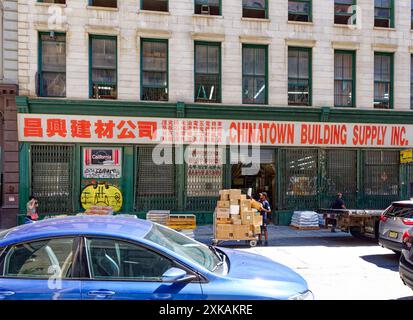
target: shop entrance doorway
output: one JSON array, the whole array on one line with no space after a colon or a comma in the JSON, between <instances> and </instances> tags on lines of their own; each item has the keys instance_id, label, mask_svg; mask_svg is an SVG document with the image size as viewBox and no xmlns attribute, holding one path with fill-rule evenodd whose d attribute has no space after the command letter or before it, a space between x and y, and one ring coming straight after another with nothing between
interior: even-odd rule
<instances>
[{"instance_id":1,"label":"shop entrance doorway","mask_svg":"<svg viewBox=\"0 0 413 320\"><path fill-rule=\"evenodd\" d=\"M232 164L232 171L231 188L236 189L241 189L243 194L247 194L248 189L252 187L252 196L255 200L259 198L259 193L265 191L268 195L272 211L275 211L276 187L275 149L260 149L260 159L254 159L253 163L245 164L242 160L242 155L239 163L235 164Z\"/></svg>"}]
</instances>

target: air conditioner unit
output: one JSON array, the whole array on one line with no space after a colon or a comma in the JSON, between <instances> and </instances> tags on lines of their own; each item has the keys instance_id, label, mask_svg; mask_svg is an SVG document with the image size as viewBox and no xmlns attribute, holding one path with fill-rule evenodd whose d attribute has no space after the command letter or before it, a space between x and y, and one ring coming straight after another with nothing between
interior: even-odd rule
<instances>
[{"instance_id":1,"label":"air conditioner unit","mask_svg":"<svg viewBox=\"0 0 413 320\"><path fill-rule=\"evenodd\" d=\"M204 14L209 15L210 13L210 6L208 5L201 5L201 14Z\"/></svg>"}]
</instances>

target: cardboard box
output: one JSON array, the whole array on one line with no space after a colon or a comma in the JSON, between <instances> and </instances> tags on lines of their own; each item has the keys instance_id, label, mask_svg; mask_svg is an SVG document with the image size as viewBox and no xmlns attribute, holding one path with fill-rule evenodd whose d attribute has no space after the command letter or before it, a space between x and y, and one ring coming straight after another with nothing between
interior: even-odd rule
<instances>
[{"instance_id":1,"label":"cardboard box","mask_svg":"<svg viewBox=\"0 0 413 320\"><path fill-rule=\"evenodd\" d=\"M249 200L241 200L240 203L240 207L245 207L249 209L247 210L251 210L252 209L251 205L251 201Z\"/></svg>"},{"instance_id":2,"label":"cardboard box","mask_svg":"<svg viewBox=\"0 0 413 320\"><path fill-rule=\"evenodd\" d=\"M216 220L216 224L232 224L232 220L229 218L217 218Z\"/></svg>"},{"instance_id":3,"label":"cardboard box","mask_svg":"<svg viewBox=\"0 0 413 320\"><path fill-rule=\"evenodd\" d=\"M229 202L231 207L231 205L238 205L239 207L240 203L239 200L230 200Z\"/></svg>"},{"instance_id":4,"label":"cardboard box","mask_svg":"<svg viewBox=\"0 0 413 320\"><path fill-rule=\"evenodd\" d=\"M224 201L228 201L229 200L229 196L230 194L229 190L220 190L219 193L220 196L220 200Z\"/></svg>"},{"instance_id":5,"label":"cardboard box","mask_svg":"<svg viewBox=\"0 0 413 320\"><path fill-rule=\"evenodd\" d=\"M241 193L240 200L247 200L247 195L242 195Z\"/></svg>"},{"instance_id":6,"label":"cardboard box","mask_svg":"<svg viewBox=\"0 0 413 320\"><path fill-rule=\"evenodd\" d=\"M219 239L225 239L223 240L230 239L235 239L235 236L233 232L219 231L217 231L216 234L216 238Z\"/></svg>"},{"instance_id":7,"label":"cardboard box","mask_svg":"<svg viewBox=\"0 0 413 320\"><path fill-rule=\"evenodd\" d=\"M230 218L230 209L228 208L216 208L216 218L222 218L226 219Z\"/></svg>"},{"instance_id":8,"label":"cardboard box","mask_svg":"<svg viewBox=\"0 0 413 320\"><path fill-rule=\"evenodd\" d=\"M252 232L255 234L261 234L261 225L251 225L250 227Z\"/></svg>"},{"instance_id":9,"label":"cardboard box","mask_svg":"<svg viewBox=\"0 0 413 320\"><path fill-rule=\"evenodd\" d=\"M241 196L241 190L239 189L230 189L229 192L229 196L230 200L240 200Z\"/></svg>"},{"instance_id":10,"label":"cardboard box","mask_svg":"<svg viewBox=\"0 0 413 320\"><path fill-rule=\"evenodd\" d=\"M262 204L259 202L253 199L251 199L251 207L259 211L262 209Z\"/></svg>"},{"instance_id":11,"label":"cardboard box","mask_svg":"<svg viewBox=\"0 0 413 320\"><path fill-rule=\"evenodd\" d=\"M225 201L223 200L219 200L221 201L217 201L217 207L222 208L229 208L230 206L230 201L226 200Z\"/></svg>"},{"instance_id":12,"label":"cardboard box","mask_svg":"<svg viewBox=\"0 0 413 320\"><path fill-rule=\"evenodd\" d=\"M263 223L263 217L258 213L254 213L253 217L253 221L251 222L255 225L259 225L260 227Z\"/></svg>"},{"instance_id":13,"label":"cardboard box","mask_svg":"<svg viewBox=\"0 0 413 320\"><path fill-rule=\"evenodd\" d=\"M249 225L253 224L254 214L252 211L243 211L242 213L241 211L241 216L242 224L245 225Z\"/></svg>"},{"instance_id":14,"label":"cardboard box","mask_svg":"<svg viewBox=\"0 0 413 320\"><path fill-rule=\"evenodd\" d=\"M234 235L237 239L248 238L249 236L248 234L250 230L248 225L233 225L233 229Z\"/></svg>"},{"instance_id":15,"label":"cardboard box","mask_svg":"<svg viewBox=\"0 0 413 320\"><path fill-rule=\"evenodd\" d=\"M230 214L233 215L239 215L240 213L240 209L239 205L230 205Z\"/></svg>"},{"instance_id":16,"label":"cardboard box","mask_svg":"<svg viewBox=\"0 0 413 320\"><path fill-rule=\"evenodd\" d=\"M241 216L239 215L231 215L231 220L234 225L241 225L242 223Z\"/></svg>"}]
</instances>

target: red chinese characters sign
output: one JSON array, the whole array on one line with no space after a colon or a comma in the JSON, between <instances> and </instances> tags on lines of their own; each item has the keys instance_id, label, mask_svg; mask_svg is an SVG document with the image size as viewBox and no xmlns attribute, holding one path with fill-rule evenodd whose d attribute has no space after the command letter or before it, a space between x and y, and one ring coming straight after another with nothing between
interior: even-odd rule
<instances>
[{"instance_id":1,"label":"red chinese characters sign","mask_svg":"<svg viewBox=\"0 0 413 320\"><path fill-rule=\"evenodd\" d=\"M343 123L322 123L267 121L250 121L205 119L175 119L132 117L114 117L70 115L18 114L19 141L72 143L76 142L123 144L155 144L159 143L174 144L231 145L294 146L363 147L394 148L406 148L413 147L413 125L398 125Z\"/></svg>"}]
</instances>

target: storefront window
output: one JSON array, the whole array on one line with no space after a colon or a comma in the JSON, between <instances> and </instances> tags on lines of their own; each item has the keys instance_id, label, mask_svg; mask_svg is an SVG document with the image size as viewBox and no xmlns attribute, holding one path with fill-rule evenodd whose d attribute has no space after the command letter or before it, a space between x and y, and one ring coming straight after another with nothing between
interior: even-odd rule
<instances>
[{"instance_id":1,"label":"storefront window","mask_svg":"<svg viewBox=\"0 0 413 320\"><path fill-rule=\"evenodd\" d=\"M217 197L222 187L223 179L222 181L223 173L223 158L225 149L216 147L210 147L206 148L202 147L194 147L190 152L189 162L187 165L187 176L186 193L188 197Z\"/></svg>"},{"instance_id":2,"label":"storefront window","mask_svg":"<svg viewBox=\"0 0 413 320\"><path fill-rule=\"evenodd\" d=\"M311 48L296 48L290 47L288 50L288 105L301 105L306 106L311 105Z\"/></svg>"},{"instance_id":3,"label":"storefront window","mask_svg":"<svg viewBox=\"0 0 413 320\"><path fill-rule=\"evenodd\" d=\"M220 67L221 59L221 47L220 43L195 42L195 102L207 102L216 103L221 102L221 65Z\"/></svg>"},{"instance_id":4,"label":"storefront window","mask_svg":"<svg viewBox=\"0 0 413 320\"><path fill-rule=\"evenodd\" d=\"M31 148L31 165L32 169L31 186L31 192L39 201L39 213L50 213L57 214L73 212L73 198L72 191L73 187L72 174L72 170L74 149L72 146L54 145L33 145Z\"/></svg>"},{"instance_id":5,"label":"storefront window","mask_svg":"<svg viewBox=\"0 0 413 320\"><path fill-rule=\"evenodd\" d=\"M66 97L66 38L65 34L57 34L53 32L49 33L40 33L40 55L39 78L39 96L46 97Z\"/></svg>"},{"instance_id":6,"label":"storefront window","mask_svg":"<svg viewBox=\"0 0 413 320\"><path fill-rule=\"evenodd\" d=\"M138 146L138 152L136 182L136 199L135 203L137 211L148 210L172 210L176 208L175 178L174 151L172 146L166 146L160 154L166 161L162 164L157 164L154 160L153 154L154 146ZM172 163L168 163L168 159L172 159Z\"/></svg>"},{"instance_id":7,"label":"storefront window","mask_svg":"<svg viewBox=\"0 0 413 320\"><path fill-rule=\"evenodd\" d=\"M142 39L141 44L141 95L141 100L154 101L168 101L168 41L166 40Z\"/></svg>"},{"instance_id":8,"label":"storefront window","mask_svg":"<svg viewBox=\"0 0 413 320\"><path fill-rule=\"evenodd\" d=\"M385 196L392 195L394 196L399 194L399 151L366 151L365 154L364 177L364 191L365 195L380 195Z\"/></svg>"},{"instance_id":9,"label":"storefront window","mask_svg":"<svg viewBox=\"0 0 413 320\"><path fill-rule=\"evenodd\" d=\"M268 99L268 90L267 67L268 46L244 45L243 48L243 104L266 104Z\"/></svg>"},{"instance_id":10,"label":"storefront window","mask_svg":"<svg viewBox=\"0 0 413 320\"><path fill-rule=\"evenodd\" d=\"M91 63L91 98L96 99L117 99L117 41L116 37L96 36L90 36Z\"/></svg>"}]
</instances>

